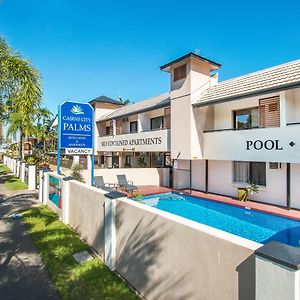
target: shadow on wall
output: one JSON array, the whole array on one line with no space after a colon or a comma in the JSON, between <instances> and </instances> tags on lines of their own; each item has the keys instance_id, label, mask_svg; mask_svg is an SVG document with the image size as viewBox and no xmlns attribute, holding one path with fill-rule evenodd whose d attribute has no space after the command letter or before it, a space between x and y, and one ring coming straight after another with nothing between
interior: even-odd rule
<instances>
[{"instance_id":1,"label":"shadow on wall","mask_svg":"<svg viewBox=\"0 0 300 300\"><path fill-rule=\"evenodd\" d=\"M103 208L103 211L98 213L103 213L103 218L99 225L98 224L97 228L85 233L81 232L81 231L78 226L73 229L77 232L80 233L81 238L87 242L101 257L103 260L104 258L105 239L104 232L104 216L105 212Z\"/></svg>"},{"instance_id":2,"label":"shadow on wall","mask_svg":"<svg viewBox=\"0 0 300 300\"><path fill-rule=\"evenodd\" d=\"M76 216L77 217L73 216L73 221L69 224L74 230L80 234L81 238L87 242L103 259L104 257L104 249L105 245L104 234L104 219L105 215L104 204L104 198L101 204L102 199L97 198L100 196L96 193L93 194L94 199L86 198L84 204L86 207L85 211L82 206L76 207Z\"/></svg>"},{"instance_id":3,"label":"shadow on wall","mask_svg":"<svg viewBox=\"0 0 300 300\"><path fill-rule=\"evenodd\" d=\"M255 254L253 254L250 256L239 265L236 270L238 273L238 299L241 300L254 300L255 298L255 274L256 270L255 265Z\"/></svg>"},{"instance_id":4,"label":"shadow on wall","mask_svg":"<svg viewBox=\"0 0 300 300\"><path fill-rule=\"evenodd\" d=\"M117 240L117 251L116 255L117 261L116 266L119 273L144 296L148 299L191 299L191 294L187 293L183 287L188 282L190 274L178 273L180 274L173 273L167 274L163 264L157 259L164 248L165 239L171 234L171 231L166 229L162 223L158 229L157 216L153 215L149 218L136 216L134 220L123 219L124 208L117 204L117 216L116 220ZM181 289L183 293L177 293ZM176 289L177 295L173 294ZM129 224L124 224L129 221Z\"/></svg>"}]
</instances>

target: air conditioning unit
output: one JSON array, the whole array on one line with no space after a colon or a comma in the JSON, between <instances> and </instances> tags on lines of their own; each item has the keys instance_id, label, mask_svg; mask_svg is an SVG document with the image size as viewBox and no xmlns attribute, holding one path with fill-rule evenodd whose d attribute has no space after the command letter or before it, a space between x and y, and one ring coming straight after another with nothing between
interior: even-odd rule
<instances>
[{"instance_id":1,"label":"air conditioning unit","mask_svg":"<svg viewBox=\"0 0 300 300\"><path fill-rule=\"evenodd\" d=\"M269 169L281 169L281 163L277 162L270 162L269 165Z\"/></svg>"}]
</instances>

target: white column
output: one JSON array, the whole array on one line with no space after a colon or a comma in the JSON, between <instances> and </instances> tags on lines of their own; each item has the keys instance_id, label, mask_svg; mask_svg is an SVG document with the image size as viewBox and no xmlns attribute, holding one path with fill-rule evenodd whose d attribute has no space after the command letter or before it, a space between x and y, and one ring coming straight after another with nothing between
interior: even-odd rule
<instances>
[{"instance_id":1,"label":"white column","mask_svg":"<svg viewBox=\"0 0 300 300\"><path fill-rule=\"evenodd\" d=\"M20 162L21 161L17 160L16 167L16 176L19 177L20 177Z\"/></svg>"},{"instance_id":2,"label":"white column","mask_svg":"<svg viewBox=\"0 0 300 300\"><path fill-rule=\"evenodd\" d=\"M80 160L80 156L78 155L74 155L73 158L72 167L77 164L79 164Z\"/></svg>"},{"instance_id":3,"label":"white column","mask_svg":"<svg viewBox=\"0 0 300 300\"><path fill-rule=\"evenodd\" d=\"M87 170L91 170L92 168L92 157L93 156L89 155L87 157Z\"/></svg>"},{"instance_id":4,"label":"white column","mask_svg":"<svg viewBox=\"0 0 300 300\"><path fill-rule=\"evenodd\" d=\"M44 172L43 189L43 204L45 204L46 205L48 201L49 187L49 174L48 172Z\"/></svg>"},{"instance_id":5,"label":"white column","mask_svg":"<svg viewBox=\"0 0 300 300\"><path fill-rule=\"evenodd\" d=\"M43 203L43 195L44 179L43 170L40 170L39 173L39 202L42 203Z\"/></svg>"},{"instance_id":6,"label":"white column","mask_svg":"<svg viewBox=\"0 0 300 300\"><path fill-rule=\"evenodd\" d=\"M286 127L287 120L286 119L287 112L286 105L286 93L287 92L284 91L280 92L280 127Z\"/></svg>"},{"instance_id":7,"label":"white column","mask_svg":"<svg viewBox=\"0 0 300 300\"><path fill-rule=\"evenodd\" d=\"M299 272L300 258L299 249L295 247L290 246L276 242L271 242L266 244L257 250L255 259L256 281L255 285L256 289L256 300L300 300L300 295L299 287L300 279Z\"/></svg>"},{"instance_id":8,"label":"white column","mask_svg":"<svg viewBox=\"0 0 300 300\"><path fill-rule=\"evenodd\" d=\"M72 177L68 176L70 177L64 177L62 181L62 219L65 224L69 224L69 200L70 202L69 195L69 181L72 180Z\"/></svg>"},{"instance_id":9,"label":"white column","mask_svg":"<svg viewBox=\"0 0 300 300\"><path fill-rule=\"evenodd\" d=\"M117 135L116 134L116 120L113 120L112 124L113 126L113 136Z\"/></svg>"},{"instance_id":10,"label":"white column","mask_svg":"<svg viewBox=\"0 0 300 300\"><path fill-rule=\"evenodd\" d=\"M28 165L28 190L35 190L36 188L36 166L34 165Z\"/></svg>"},{"instance_id":11,"label":"white column","mask_svg":"<svg viewBox=\"0 0 300 300\"><path fill-rule=\"evenodd\" d=\"M142 114L138 114L137 127L137 129L138 133L142 132L142 125L143 115Z\"/></svg>"},{"instance_id":12,"label":"white column","mask_svg":"<svg viewBox=\"0 0 300 300\"><path fill-rule=\"evenodd\" d=\"M104 230L105 242L105 263L113 272L116 268L116 230L115 226L116 226L115 221L116 207L116 200L105 197L105 226Z\"/></svg>"},{"instance_id":13,"label":"white column","mask_svg":"<svg viewBox=\"0 0 300 300\"><path fill-rule=\"evenodd\" d=\"M25 176L25 164L23 161L21 164L21 170L20 179L23 183L24 182Z\"/></svg>"}]
</instances>

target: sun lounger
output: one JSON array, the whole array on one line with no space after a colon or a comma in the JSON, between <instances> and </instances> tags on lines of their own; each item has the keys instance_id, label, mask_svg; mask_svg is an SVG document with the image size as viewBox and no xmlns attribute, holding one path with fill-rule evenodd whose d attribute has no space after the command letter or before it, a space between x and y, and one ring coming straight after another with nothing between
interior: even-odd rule
<instances>
[{"instance_id":1,"label":"sun lounger","mask_svg":"<svg viewBox=\"0 0 300 300\"><path fill-rule=\"evenodd\" d=\"M124 175L117 175L118 183L120 187L120 188L124 188L126 191L133 192L135 190L137 191L138 190L137 186L134 185L132 181L127 181L126 176Z\"/></svg>"},{"instance_id":2,"label":"sun lounger","mask_svg":"<svg viewBox=\"0 0 300 300\"><path fill-rule=\"evenodd\" d=\"M108 183L104 183L103 177L101 176L95 176L94 179L94 186L100 189L104 190L108 192L114 191L114 189L112 185Z\"/></svg>"}]
</instances>

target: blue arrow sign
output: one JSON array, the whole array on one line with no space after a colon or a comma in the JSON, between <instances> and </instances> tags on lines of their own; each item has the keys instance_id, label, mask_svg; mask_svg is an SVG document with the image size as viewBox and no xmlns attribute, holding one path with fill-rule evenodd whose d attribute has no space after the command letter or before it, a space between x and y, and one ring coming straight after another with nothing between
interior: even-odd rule
<instances>
[{"instance_id":1,"label":"blue arrow sign","mask_svg":"<svg viewBox=\"0 0 300 300\"><path fill-rule=\"evenodd\" d=\"M60 138L61 148L93 149L93 135L94 109L90 104L86 103L82 103L72 102L67 101L62 103L60 109Z\"/></svg>"}]
</instances>

